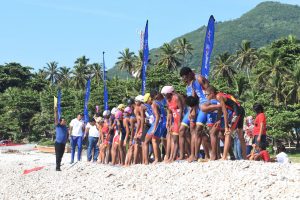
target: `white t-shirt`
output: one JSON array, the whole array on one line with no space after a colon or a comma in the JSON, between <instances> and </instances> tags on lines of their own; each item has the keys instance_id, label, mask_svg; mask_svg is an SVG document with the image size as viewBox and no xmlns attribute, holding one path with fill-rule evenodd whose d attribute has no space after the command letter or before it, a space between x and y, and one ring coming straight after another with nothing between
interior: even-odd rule
<instances>
[{"instance_id":1,"label":"white t-shirt","mask_svg":"<svg viewBox=\"0 0 300 200\"><path fill-rule=\"evenodd\" d=\"M70 125L72 128L73 126L71 135L74 136L83 136L83 129L82 131L84 124L84 122L80 120L80 121L76 118L74 119L70 122Z\"/></svg>"},{"instance_id":2,"label":"white t-shirt","mask_svg":"<svg viewBox=\"0 0 300 200\"><path fill-rule=\"evenodd\" d=\"M286 153L282 152L277 155L276 156L277 162L279 163L283 163L286 164L284 163L289 163L288 155Z\"/></svg>"},{"instance_id":3,"label":"white t-shirt","mask_svg":"<svg viewBox=\"0 0 300 200\"><path fill-rule=\"evenodd\" d=\"M86 127L87 128L89 128L89 134L88 132L89 136L90 137L99 137L99 132L96 125L92 126L89 122Z\"/></svg>"}]
</instances>

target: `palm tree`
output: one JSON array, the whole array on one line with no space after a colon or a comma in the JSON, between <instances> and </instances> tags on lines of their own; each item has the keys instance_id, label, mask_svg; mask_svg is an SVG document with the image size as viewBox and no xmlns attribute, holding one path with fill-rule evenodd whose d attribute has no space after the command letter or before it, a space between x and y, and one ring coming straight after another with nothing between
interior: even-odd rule
<instances>
[{"instance_id":1,"label":"palm tree","mask_svg":"<svg viewBox=\"0 0 300 200\"><path fill-rule=\"evenodd\" d=\"M47 80L47 72L43 69L38 69L40 70L36 73L37 77L43 80Z\"/></svg>"},{"instance_id":2,"label":"palm tree","mask_svg":"<svg viewBox=\"0 0 300 200\"><path fill-rule=\"evenodd\" d=\"M44 67L45 71L47 75L47 79L53 84L57 83L57 82L59 78L58 67L58 63L54 61L55 62L46 63L47 67Z\"/></svg>"},{"instance_id":3,"label":"palm tree","mask_svg":"<svg viewBox=\"0 0 300 200\"><path fill-rule=\"evenodd\" d=\"M138 56L135 57L134 63L134 67L132 71L132 76L136 78L140 78L141 79L142 72L143 58L144 60L143 56L143 52L144 51L140 50L139 49ZM148 67L151 63L151 61L152 60L148 59L148 62L147 69Z\"/></svg>"},{"instance_id":4,"label":"palm tree","mask_svg":"<svg viewBox=\"0 0 300 200\"><path fill-rule=\"evenodd\" d=\"M251 42L247 41L248 40L243 40L240 46L235 59L235 64L236 64L238 68L245 70L248 78L249 81L250 79L250 71L257 63L258 59L256 51L254 48L251 48Z\"/></svg>"},{"instance_id":5,"label":"palm tree","mask_svg":"<svg viewBox=\"0 0 300 200\"><path fill-rule=\"evenodd\" d=\"M236 73L235 69L233 68L232 57L228 52L224 52L226 53L220 54L218 55L215 60L213 71L213 77L216 78L222 77L223 78L226 80L230 87L233 86L234 76Z\"/></svg>"},{"instance_id":6,"label":"palm tree","mask_svg":"<svg viewBox=\"0 0 300 200\"><path fill-rule=\"evenodd\" d=\"M84 56L81 57L76 59L73 73L74 75L73 81L74 83L75 88L82 89L86 88L85 87L86 80L90 77L90 70L88 66L88 63L89 59Z\"/></svg>"},{"instance_id":7,"label":"palm tree","mask_svg":"<svg viewBox=\"0 0 300 200\"><path fill-rule=\"evenodd\" d=\"M181 60L182 60L181 66L184 67L187 65L188 57L189 55L191 59L192 55L193 57L192 51L194 50L191 43L185 38L181 38L177 40L177 44L175 45L175 49L180 56L181 56Z\"/></svg>"},{"instance_id":8,"label":"palm tree","mask_svg":"<svg viewBox=\"0 0 300 200\"><path fill-rule=\"evenodd\" d=\"M262 57L259 63L258 64L258 79L260 83L260 89L264 89L267 88L273 91L275 97L275 101L276 105L279 105L280 100L283 99L282 91L283 89L283 75L285 74L289 74L291 73L289 69L285 66L283 64L279 51L273 51L271 52L262 52Z\"/></svg>"},{"instance_id":9,"label":"palm tree","mask_svg":"<svg viewBox=\"0 0 300 200\"><path fill-rule=\"evenodd\" d=\"M173 70L177 70L180 66L180 60L176 55L176 51L174 47L167 43L164 43L162 47L160 48L161 52L158 63L158 65L167 67L169 71Z\"/></svg>"},{"instance_id":10,"label":"palm tree","mask_svg":"<svg viewBox=\"0 0 300 200\"><path fill-rule=\"evenodd\" d=\"M70 81L72 72L71 69L65 66L61 67L59 69L59 82L64 85L68 86L69 82Z\"/></svg>"},{"instance_id":11,"label":"palm tree","mask_svg":"<svg viewBox=\"0 0 300 200\"><path fill-rule=\"evenodd\" d=\"M283 85L286 87L283 89L285 93L286 91L287 93L287 97L289 97L291 103L300 103L300 62L298 62L295 66L295 67L292 74L285 76L284 78ZM287 102L287 99L286 100Z\"/></svg>"},{"instance_id":12,"label":"palm tree","mask_svg":"<svg viewBox=\"0 0 300 200\"><path fill-rule=\"evenodd\" d=\"M139 50L138 55L135 59L134 62L134 67L132 71L132 76L136 78L141 78L142 73L143 57L143 51L141 50Z\"/></svg>"},{"instance_id":13,"label":"palm tree","mask_svg":"<svg viewBox=\"0 0 300 200\"><path fill-rule=\"evenodd\" d=\"M249 84L247 81L247 78L246 80L244 75L238 75L235 79L235 83L236 87L235 88L235 92L239 99L241 99L241 97L248 88Z\"/></svg>"},{"instance_id":14,"label":"palm tree","mask_svg":"<svg viewBox=\"0 0 300 200\"><path fill-rule=\"evenodd\" d=\"M126 49L122 52L118 52L122 55L117 59L120 60L116 63L120 70L125 70L130 74L132 74L134 67L134 62L136 58L134 57L136 57L133 52L130 52L129 48L124 48Z\"/></svg>"},{"instance_id":15,"label":"palm tree","mask_svg":"<svg viewBox=\"0 0 300 200\"><path fill-rule=\"evenodd\" d=\"M89 59L84 56L77 58L75 62L76 66L85 67L87 67L89 60Z\"/></svg>"},{"instance_id":16,"label":"palm tree","mask_svg":"<svg viewBox=\"0 0 300 200\"><path fill-rule=\"evenodd\" d=\"M97 84L99 84L101 80L102 81L103 79L102 68L101 64L97 63L94 63L90 65L89 64L91 75L94 79L95 78Z\"/></svg>"}]
</instances>

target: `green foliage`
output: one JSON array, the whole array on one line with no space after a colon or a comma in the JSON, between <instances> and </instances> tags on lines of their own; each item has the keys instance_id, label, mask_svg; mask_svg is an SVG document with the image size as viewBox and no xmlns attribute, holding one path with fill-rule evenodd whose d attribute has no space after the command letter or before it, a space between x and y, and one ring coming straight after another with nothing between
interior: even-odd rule
<instances>
[{"instance_id":1,"label":"green foliage","mask_svg":"<svg viewBox=\"0 0 300 200\"><path fill-rule=\"evenodd\" d=\"M38 142L38 145L43 146L54 146L55 144L56 143L52 140L49 140L49 139L44 138L42 139Z\"/></svg>"},{"instance_id":2,"label":"green foliage","mask_svg":"<svg viewBox=\"0 0 300 200\"><path fill-rule=\"evenodd\" d=\"M22 66L18 63L9 63L2 66L0 64L0 92L4 92L7 88L12 87L18 87L23 88L30 79L31 75L32 75L30 71L31 68Z\"/></svg>"},{"instance_id":3,"label":"green foliage","mask_svg":"<svg viewBox=\"0 0 300 200\"><path fill-rule=\"evenodd\" d=\"M300 12L300 7L271 2L260 4L254 9L236 20L216 24L214 55L212 59L212 71L209 82L221 91L232 94L237 97L246 110L246 115L254 115L252 108L254 103L259 102L264 105L268 127L268 134L276 138L293 139L298 141L297 145L300 146L300 86L300 42L297 38L300 34L299 28ZM45 138L54 139L53 96L57 96L57 91L60 87L62 94L62 100L61 104L63 117L69 123L79 112L83 112L84 96L84 90L87 78L92 78L90 101L88 105L90 116L94 114L96 105L100 106L100 111L103 111L103 89L101 64L97 63L90 64L87 57L83 56L75 60L73 68L59 67L57 62L49 62L48 67L33 74L28 67L24 67L16 63L10 63L0 67L0 137L11 138L15 140L26 138L33 142ZM150 56L151 61L148 66L146 88L148 92L153 89L159 90L166 85L173 85L178 92L185 93L185 87L180 79L177 70L182 66L188 66L199 69L206 27L201 28L165 44L161 48L150 50ZM107 82L109 97L109 108L114 107L121 103L125 103L127 98L140 94L141 88L140 72L143 55L141 51L137 56L126 48L121 54L118 64L124 71L114 68L108 72L110 78Z\"/></svg>"}]
</instances>

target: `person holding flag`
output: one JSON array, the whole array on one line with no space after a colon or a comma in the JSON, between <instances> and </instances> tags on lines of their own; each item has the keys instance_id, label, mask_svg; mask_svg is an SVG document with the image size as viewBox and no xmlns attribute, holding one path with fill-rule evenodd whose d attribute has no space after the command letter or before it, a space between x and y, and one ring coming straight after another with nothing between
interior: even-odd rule
<instances>
[{"instance_id":1,"label":"person holding flag","mask_svg":"<svg viewBox=\"0 0 300 200\"><path fill-rule=\"evenodd\" d=\"M68 130L66 126L66 120L60 116L59 118L58 116L57 101L58 100L54 101L54 107L55 115L54 113L55 123L55 133L56 131L55 137L56 135L55 141L55 145L56 163L56 171L61 171L60 165L61 167L61 161L64 153L67 140L68 136ZM59 93L59 100L60 98L60 91ZM59 102L60 104L60 101ZM60 105L59 106L60 108Z\"/></svg>"}]
</instances>

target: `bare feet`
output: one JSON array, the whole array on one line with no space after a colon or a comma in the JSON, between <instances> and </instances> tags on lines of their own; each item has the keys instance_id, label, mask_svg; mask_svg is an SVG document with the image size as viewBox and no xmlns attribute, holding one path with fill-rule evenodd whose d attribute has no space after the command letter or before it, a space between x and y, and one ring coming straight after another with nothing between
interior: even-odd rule
<instances>
[{"instance_id":1,"label":"bare feet","mask_svg":"<svg viewBox=\"0 0 300 200\"><path fill-rule=\"evenodd\" d=\"M166 155L164 158L164 162L167 162L169 159Z\"/></svg>"},{"instance_id":2,"label":"bare feet","mask_svg":"<svg viewBox=\"0 0 300 200\"><path fill-rule=\"evenodd\" d=\"M166 162L166 163L170 163L174 162L175 159L171 158L169 158Z\"/></svg>"},{"instance_id":3,"label":"bare feet","mask_svg":"<svg viewBox=\"0 0 300 200\"><path fill-rule=\"evenodd\" d=\"M225 157L222 157L221 160L229 160Z\"/></svg>"},{"instance_id":4,"label":"bare feet","mask_svg":"<svg viewBox=\"0 0 300 200\"><path fill-rule=\"evenodd\" d=\"M175 160L184 160L184 159L183 155L182 157L179 157Z\"/></svg>"},{"instance_id":5,"label":"bare feet","mask_svg":"<svg viewBox=\"0 0 300 200\"><path fill-rule=\"evenodd\" d=\"M160 161L156 160L152 163L154 165L158 163Z\"/></svg>"},{"instance_id":6,"label":"bare feet","mask_svg":"<svg viewBox=\"0 0 300 200\"><path fill-rule=\"evenodd\" d=\"M195 156L191 155L190 156L187 161L190 163L198 160L197 159Z\"/></svg>"}]
</instances>

